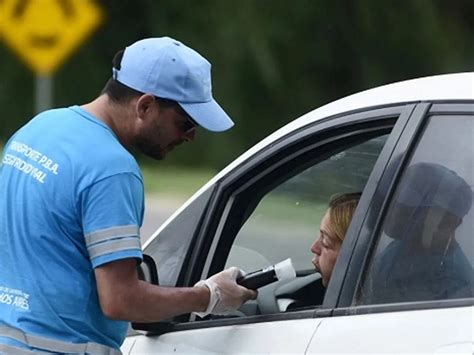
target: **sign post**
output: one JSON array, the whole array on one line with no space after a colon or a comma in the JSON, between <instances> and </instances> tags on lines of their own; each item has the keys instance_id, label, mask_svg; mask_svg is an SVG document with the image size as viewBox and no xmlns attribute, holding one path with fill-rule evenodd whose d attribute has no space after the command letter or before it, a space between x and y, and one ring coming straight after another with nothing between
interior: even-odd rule
<instances>
[{"instance_id":1,"label":"sign post","mask_svg":"<svg viewBox=\"0 0 474 355\"><path fill-rule=\"evenodd\" d=\"M7 44L36 74L35 92L36 112L52 107L53 87L53 81L52 76L58 68L101 23L103 19L103 12L93 0L0 0L0 18L2 37Z\"/></svg>"},{"instance_id":2,"label":"sign post","mask_svg":"<svg viewBox=\"0 0 474 355\"><path fill-rule=\"evenodd\" d=\"M48 109L53 106L53 78L49 75L37 75L35 83L35 112L38 113Z\"/></svg>"}]
</instances>

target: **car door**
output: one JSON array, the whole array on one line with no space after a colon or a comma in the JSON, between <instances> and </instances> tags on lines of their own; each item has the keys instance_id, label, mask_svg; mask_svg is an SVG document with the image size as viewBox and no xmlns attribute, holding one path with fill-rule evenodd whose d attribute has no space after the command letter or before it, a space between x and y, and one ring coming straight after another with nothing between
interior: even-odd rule
<instances>
[{"instance_id":1,"label":"car door","mask_svg":"<svg viewBox=\"0 0 474 355\"><path fill-rule=\"evenodd\" d=\"M473 353L474 255L473 227L474 223L473 193L474 179L474 106L472 102L419 104L403 133L378 184L374 197L361 223L355 248L351 250L346 249L346 258L350 259L337 281L341 287L325 297L337 297L337 302L331 316L322 321L309 346L307 353L379 353L387 351L392 353Z\"/></svg>"},{"instance_id":2,"label":"car door","mask_svg":"<svg viewBox=\"0 0 474 355\"><path fill-rule=\"evenodd\" d=\"M134 324L138 334L128 337L122 349L131 353L250 353L254 352L303 354L321 323L332 314L335 303L326 301L321 305L325 291L311 264L310 246L315 238L330 195L337 192L364 191L353 221L354 228L343 248L349 256L357 241L357 233L374 195L379 180L416 105L404 104L352 112L321 120L289 133L281 139L271 144L212 184L205 187L201 195L182 209L145 249L158 265L160 284L182 286L190 286L232 264L250 272L290 257L297 269L297 278L289 283L276 283L260 289L258 299L247 303L235 313L225 316L209 316L202 319L193 314L181 316L169 321L146 325ZM327 292L338 295L343 284L330 282ZM344 272L349 259L345 257L335 268L334 273ZM171 243L172 234L181 240ZM175 255L170 255L170 245ZM291 305L303 306L289 309Z\"/></svg>"}]
</instances>

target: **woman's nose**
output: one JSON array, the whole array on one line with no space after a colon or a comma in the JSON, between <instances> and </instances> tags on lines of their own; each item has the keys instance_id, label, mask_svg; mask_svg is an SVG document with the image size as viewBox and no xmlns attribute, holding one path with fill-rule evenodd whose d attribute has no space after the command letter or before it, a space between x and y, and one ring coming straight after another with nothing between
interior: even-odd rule
<instances>
[{"instance_id":1,"label":"woman's nose","mask_svg":"<svg viewBox=\"0 0 474 355\"><path fill-rule=\"evenodd\" d=\"M314 254L319 255L321 250L320 245L320 238L317 238L312 245L310 251Z\"/></svg>"}]
</instances>

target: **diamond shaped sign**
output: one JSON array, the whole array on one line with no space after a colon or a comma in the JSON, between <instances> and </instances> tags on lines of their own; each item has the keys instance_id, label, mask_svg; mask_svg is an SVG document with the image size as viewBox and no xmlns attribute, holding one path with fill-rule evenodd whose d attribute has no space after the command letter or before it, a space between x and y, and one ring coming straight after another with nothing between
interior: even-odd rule
<instances>
[{"instance_id":1,"label":"diamond shaped sign","mask_svg":"<svg viewBox=\"0 0 474 355\"><path fill-rule=\"evenodd\" d=\"M4 1L5 0L0 0L0 40L2 40L3 32L4 22L4 18L3 14L4 10L3 11L4 5L3 7Z\"/></svg>"},{"instance_id":2,"label":"diamond shaped sign","mask_svg":"<svg viewBox=\"0 0 474 355\"><path fill-rule=\"evenodd\" d=\"M88 0L0 0L0 29L3 39L20 58L34 71L40 75L51 75L72 53L101 23L103 19L103 11L94 1Z\"/></svg>"}]
</instances>

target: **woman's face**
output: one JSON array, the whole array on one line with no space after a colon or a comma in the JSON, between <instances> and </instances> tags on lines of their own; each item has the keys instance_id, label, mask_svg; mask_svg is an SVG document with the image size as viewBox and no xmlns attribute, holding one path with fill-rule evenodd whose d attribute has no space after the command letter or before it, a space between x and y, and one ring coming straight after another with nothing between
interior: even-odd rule
<instances>
[{"instance_id":1,"label":"woman's face","mask_svg":"<svg viewBox=\"0 0 474 355\"><path fill-rule=\"evenodd\" d=\"M336 261L342 244L333 231L330 220L329 209L328 209L321 221L319 236L311 246L311 251L315 256L312 261L316 269L321 273L323 285L327 287Z\"/></svg>"}]
</instances>

